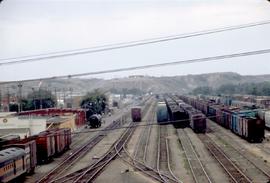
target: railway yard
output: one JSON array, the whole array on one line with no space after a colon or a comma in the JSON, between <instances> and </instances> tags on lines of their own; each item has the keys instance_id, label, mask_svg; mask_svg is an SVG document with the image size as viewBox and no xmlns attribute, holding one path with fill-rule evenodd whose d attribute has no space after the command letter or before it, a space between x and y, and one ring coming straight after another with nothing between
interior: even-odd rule
<instances>
[{"instance_id":1,"label":"railway yard","mask_svg":"<svg viewBox=\"0 0 270 183\"><path fill-rule=\"evenodd\" d=\"M0 16L3 20L0 29L1 50L0 63L1 76L0 83L0 183L177 183L270 183L270 78L269 69L270 39L269 35L270 27L269 0L235 1L231 0L149 1L144 0L120 1L75 1L44 0L40 1L0 0Z\"/></svg>"},{"instance_id":2,"label":"railway yard","mask_svg":"<svg viewBox=\"0 0 270 183\"><path fill-rule=\"evenodd\" d=\"M157 121L156 110L158 102L156 98L152 97L140 103L142 111L142 117L141 122L132 122L130 111L131 106L126 107L118 110L112 115L104 118L105 123L102 124L100 128L94 129L82 128L72 135L72 143L69 150L61 156L56 158L51 162L47 164L37 166L34 174L26 176L23 181L28 183L39 182L96 182L100 183L105 182L173 182L177 183L186 182L202 183L207 182L251 182L264 183L269 182L270 178L270 141L269 143L270 132L265 131L265 140L261 143L251 143L234 134L229 130L222 127L209 119L206 120L207 127L205 133L195 133L190 127L182 128L176 128L173 124L167 123L158 125ZM20 182L22 179L14 181Z\"/></svg>"}]
</instances>

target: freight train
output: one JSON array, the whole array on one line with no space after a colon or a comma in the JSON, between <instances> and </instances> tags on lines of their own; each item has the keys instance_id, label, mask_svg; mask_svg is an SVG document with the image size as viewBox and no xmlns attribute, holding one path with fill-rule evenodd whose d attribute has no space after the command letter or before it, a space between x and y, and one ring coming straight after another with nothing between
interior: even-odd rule
<instances>
[{"instance_id":1,"label":"freight train","mask_svg":"<svg viewBox=\"0 0 270 183\"><path fill-rule=\"evenodd\" d=\"M142 117L142 111L140 106L136 107L132 107L131 110L131 117L133 122L140 122Z\"/></svg>"},{"instance_id":2,"label":"freight train","mask_svg":"<svg viewBox=\"0 0 270 183\"><path fill-rule=\"evenodd\" d=\"M35 168L37 164L41 164L46 163L51 160L55 157L63 153L70 148L71 140L71 130L67 128L62 129L55 129L42 132L37 135L29 137L25 139L20 139L16 136L0 137L1 141L0 162L0 182L8 182L19 177L24 174L34 173Z\"/></svg>"},{"instance_id":3,"label":"freight train","mask_svg":"<svg viewBox=\"0 0 270 183\"><path fill-rule=\"evenodd\" d=\"M224 127L230 129L234 133L250 142L262 142L264 138L264 134L265 122L258 117L258 110L251 109L247 109L217 104L211 101L200 100L194 97L186 96L180 96L181 99L195 108L202 111L206 115L212 120Z\"/></svg>"},{"instance_id":4,"label":"freight train","mask_svg":"<svg viewBox=\"0 0 270 183\"><path fill-rule=\"evenodd\" d=\"M195 109L191 106L183 102L183 101L176 97L171 95L172 96L168 96L165 98L168 114L168 118L170 123L171 123L176 127L185 127L190 126L195 133L205 133L206 129L206 116L199 111ZM165 113L164 116L166 116Z\"/></svg>"},{"instance_id":5,"label":"freight train","mask_svg":"<svg viewBox=\"0 0 270 183\"><path fill-rule=\"evenodd\" d=\"M185 127L189 125L189 120L188 122L187 116L185 112L179 105L176 101L169 97L168 96L165 100L168 110L169 119L175 127Z\"/></svg>"},{"instance_id":6,"label":"freight train","mask_svg":"<svg viewBox=\"0 0 270 183\"><path fill-rule=\"evenodd\" d=\"M201 112L197 110L191 106L185 103L181 102L182 103L179 103L180 108L181 108L185 111L186 115L186 119L189 119L189 125L193 130L194 132L199 133L205 133L206 131L207 126L206 125L206 116Z\"/></svg>"}]
</instances>

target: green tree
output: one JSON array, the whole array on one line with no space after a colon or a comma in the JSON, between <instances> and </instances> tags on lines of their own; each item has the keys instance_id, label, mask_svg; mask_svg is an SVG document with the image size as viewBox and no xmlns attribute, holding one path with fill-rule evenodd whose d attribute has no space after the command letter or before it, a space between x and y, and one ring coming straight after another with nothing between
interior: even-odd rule
<instances>
[{"instance_id":1,"label":"green tree","mask_svg":"<svg viewBox=\"0 0 270 183\"><path fill-rule=\"evenodd\" d=\"M56 98L52 93L51 91L40 89L41 90L33 91L28 94L24 102L23 106L23 110L33 110L43 108L50 108L55 107L56 102ZM23 100L22 101L23 103Z\"/></svg>"},{"instance_id":2,"label":"green tree","mask_svg":"<svg viewBox=\"0 0 270 183\"><path fill-rule=\"evenodd\" d=\"M80 104L81 107L87 109L88 109L88 115L96 114L100 114L105 111L107 104L107 100L106 95L102 92L99 90L97 89L92 92L88 92L83 98L83 99Z\"/></svg>"}]
</instances>

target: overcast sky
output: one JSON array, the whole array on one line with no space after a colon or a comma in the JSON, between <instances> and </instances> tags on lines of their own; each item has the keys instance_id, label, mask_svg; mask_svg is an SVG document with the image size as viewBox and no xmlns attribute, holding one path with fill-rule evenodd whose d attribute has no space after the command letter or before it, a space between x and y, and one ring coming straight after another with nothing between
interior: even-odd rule
<instances>
[{"instance_id":1,"label":"overcast sky","mask_svg":"<svg viewBox=\"0 0 270 183\"><path fill-rule=\"evenodd\" d=\"M270 3L266 0L180 0L176 1L160 0L135 1L123 0L61 0L4 0L0 5L0 59L52 52L69 50L115 43L180 34L234 25L270 20ZM270 24L251 28L168 42L104 52L69 57L46 60L39 62L5 66L0 66L0 81L17 80L52 76L73 74L151 64L175 61L212 56L270 48ZM246 75L265 74L270 74L270 53L265 55L246 57L215 62L181 65L136 71L122 72L110 74L91 76L102 78L121 77L136 74L141 74L159 76L167 76L231 71Z\"/></svg>"}]
</instances>

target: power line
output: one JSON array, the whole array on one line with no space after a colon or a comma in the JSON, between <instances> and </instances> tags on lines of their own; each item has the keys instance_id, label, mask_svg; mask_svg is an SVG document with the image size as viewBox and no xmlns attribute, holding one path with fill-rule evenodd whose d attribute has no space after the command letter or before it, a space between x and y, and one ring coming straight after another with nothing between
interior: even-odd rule
<instances>
[{"instance_id":1,"label":"power line","mask_svg":"<svg viewBox=\"0 0 270 183\"><path fill-rule=\"evenodd\" d=\"M258 50L254 51L237 53L225 55L221 55L217 56L200 58L194 59L185 60L170 62L155 64L140 66L131 67L116 69L114 69L99 71L82 73L78 74L67 75L48 77L34 79L30 79L14 81L0 82L0 85L21 82L29 82L45 80L62 79L74 77L80 77L84 76L95 75L111 73L127 71L137 70L153 68L167 66L183 64L187 64L203 62L215 61L233 58L250 56L255 55L260 55L270 53L270 49L266 49L262 50Z\"/></svg>"},{"instance_id":2,"label":"power line","mask_svg":"<svg viewBox=\"0 0 270 183\"><path fill-rule=\"evenodd\" d=\"M42 60L46 60L56 58L72 56L86 54L101 52L120 49L139 46L158 43L172 41L187 38L200 36L229 31L247 28L269 24L270 24L270 20L266 20L268 21L264 21L246 24L239 25L235 26L231 26L214 29L212 29L183 34L178 35L174 35L149 39L145 39L136 41L125 42L113 44L109 44L101 46L91 47L64 51L45 53L47 54L40 54L24 56L20 57L6 58L0 59L1 63L0 62L0 66L15 64L20 64L30 62L37 62Z\"/></svg>"}]
</instances>

